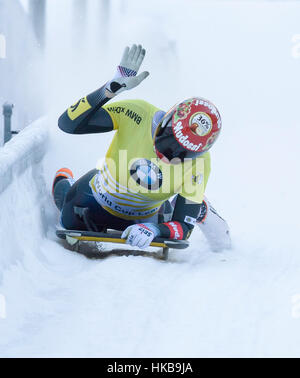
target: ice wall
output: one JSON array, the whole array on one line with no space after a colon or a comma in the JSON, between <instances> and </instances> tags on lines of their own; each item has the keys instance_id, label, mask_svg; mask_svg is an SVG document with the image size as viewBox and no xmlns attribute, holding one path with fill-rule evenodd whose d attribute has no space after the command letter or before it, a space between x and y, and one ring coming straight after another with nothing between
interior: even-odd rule
<instances>
[{"instance_id":1,"label":"ice wall","mask_svg":"<svg viewBox=\"0 0 300 378\"><path fill-rule=\"evenodd\" d=\"M2 274L13 263L21 263L25 254L31 254L39 251L39 244L45 233L45 221L44 214L46 190L42 165L42 160L46 152L48 133L46 119L37 121L23 130L19 135L15 137L2 148L0 150L0 238L1 242L0 253L0 285Z\"/></svg>"}]
</instances>

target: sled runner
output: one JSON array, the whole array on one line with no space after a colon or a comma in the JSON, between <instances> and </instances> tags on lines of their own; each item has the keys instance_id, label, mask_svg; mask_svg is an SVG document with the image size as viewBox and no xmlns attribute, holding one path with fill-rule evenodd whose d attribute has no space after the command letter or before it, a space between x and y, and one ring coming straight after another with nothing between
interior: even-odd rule
<instances>
[{"instance_id":1,"label":"sled runner","mask_svg":"<svg viewBox=\"0 0 300 378\"><path fill-rule=\"evenodd\" d=\"M168 259L169 249L184 249L189 246L189 242L185 240L177 240L171 239L155 238L151 244L151 247L158 247L162 249L162 254L159 258L159 253L136 250L124 249L126 250L115 249L104 252L92 250L86 253L80 250L80 246L81 242L85 242L89 244L91 242L103 244L107 243L120 244L126 245L126 240L121 238L122 232L113 230L109 230L105 232L79 231L75 230L57 230L56 234L58 238L65 240L72 249L89 257L93 258L102 258L114 255L125 255L150 256L166 260Z\"/></svg>"}]
</instances>

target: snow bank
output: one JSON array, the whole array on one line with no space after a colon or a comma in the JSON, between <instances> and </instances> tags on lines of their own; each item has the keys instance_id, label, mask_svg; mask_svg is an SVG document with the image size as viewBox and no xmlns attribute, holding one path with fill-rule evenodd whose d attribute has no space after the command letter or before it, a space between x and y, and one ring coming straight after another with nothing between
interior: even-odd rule
<instances>
[{"instance_id":1,"label":"snow bank","mask_svg":"<svg viewBox=\"0 0 300 378\"><path fill-rule=\"evenodd\" d=\"M0 249L0 283L4 271L10 264L22 259L22 257L25 251L24 247L32 249L40 242L39 236L43 234L43 205L45 188L41 164L44 155L45 155L48 136L48 132L45 118L37 121L25 129L4 146L0 151L0 222L1 226L0 231L1 248ZM24 238L28 239L24 244ZM31 238L34 233L35 237Z\"/></svg>"}]
</instances>

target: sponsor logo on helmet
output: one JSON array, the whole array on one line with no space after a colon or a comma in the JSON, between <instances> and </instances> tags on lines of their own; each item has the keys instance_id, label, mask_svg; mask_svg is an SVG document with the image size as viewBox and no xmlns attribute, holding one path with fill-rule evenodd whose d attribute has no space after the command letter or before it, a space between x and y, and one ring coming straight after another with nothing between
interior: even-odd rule
<instances>
[{"instance_id":1,"label":"sponsor logo on helmet","mask_svg":"<svg viewBox=\"0 0 300 378\"><path fill-rule=\"evenodd\" d=\"M191 129L193 133L199 136L204 136L210 133L212 129L213 125L212 121L210 117L207 113L201 112L197 112L191 117L189 122Z\"/></svg>"},{"instance_id":2,"label":"sponsor logo on helmet","mask_svg":"<svg viewBox=\"0 0 300 378\"><path fill-rule=\"evenodd\" d=\"M184 134L183 131L183 126L181 121L179 121L173 128L174 134L179 143L187 149L193 151L198 151L201 149L202 145L202 143L196 144L192 143L189 139L189 136Z\"/></svg>"},{"instance_id":3,"label":"sponsor logo on helmet","mask_svg":"<svg viewBox=\"0 0 300 378\"><path fill-rule=\"evenodd\" d=\"M217 124L219 129L220 129L222 124L220 115L218 111L215 106L211 103L202 99L196 99L195 101L195 105L201 105L208 108L210 110L211 114L215 115L217 119Z\"/></svg>"},{"instance_id":4,"label":"sponsor logo on helmet","mask_svg":"<svg viewBox=\"0 0 300 378\"><path fill-rule=\"evenodd\" d=\"M175 113L175 117L176 121L180 119L182 120L186 118L190 114L191 110L192 101L190 100L188 100L183 102L178 105Z\"/></svg>"}]
</instances>

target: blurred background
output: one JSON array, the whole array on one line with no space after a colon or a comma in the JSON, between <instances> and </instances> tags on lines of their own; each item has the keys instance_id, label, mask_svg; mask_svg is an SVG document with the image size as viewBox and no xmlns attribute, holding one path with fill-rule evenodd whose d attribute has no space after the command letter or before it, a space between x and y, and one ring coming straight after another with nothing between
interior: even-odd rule
<instances>
[{"instance_id":1,"label":"blurred background","mask_svg":"<svg viewBox=\"0 0 300 378\"><path fill-rule=\"evenodd\" d=\"M300 32L297 20L298 1L256 0L215 1L189 0L182 2L174 0L144 2L129 0L0 0L0 81L0 103L7 101L15 103L14 116L15 128L19 129L54 107L64 110L66 103L99 86L111 77L123 51L125 45L137 42L144 43L148 53L145 66L152 74L151 85L137 90L133 95L146 97L162 107L167 106L187 95L200 94L214 100L222 107L229 92L233 102L244 96L245 101L239 101L238 111L246 111L250 101L255 101L259 111L265 106L258 98L268 97L268 102L277 105L281 94L289 94L293 88L299 86L299 76L295 76L293 82L287 78L287 73L296 69L300 60ZM246 118L258 121L254 112L248 113ZM269 113L265 110L265 119L269 119ZM161 88L157 92L151 88ZM263 81L260 75L263 71Z\"/></svg>"},{"instance_id":2,"label":"blurred background","mask_svg":"<svg viewBox=\"0 0 300 378\"><path fill-rule=\"evenodd\" d=\"M272 192L273 200L279 203L283 198L288 201L291 197L285 189L294 190L297 175L291 174L296 163L297 139L299 124L300 48L299 1L256 0L216 1L188 0L184 2L176 0L153 1L123 0L0 0L0 32L2 43L0 66L0 104L6 101L14 104L13 119L13 129L18 131L40 116L47 114L53 135L49 156L57 155L57 160L49 159L49 186L52 179L52 174L60 164L70 166L79 176L95 165L97 160L103 157L112 135L107 134L100 137L64 135L57 127L57 118L69 105L103 85L114 73L125 46L134 43L142 43L148 52L142 69L150 71L150 77L140 86L119 96L118 100L126 98L142 98L165 110L182 99L192 96L201 96L209 99L216 104L222 114L224 131L213 152L213 170L209 185L210 193L218 199L222 186L221 207L226 207L227 199L238 198L242 190L248 193L245 183L249 179L251 197L264 196L268 202ZM275 191L271 188L277 187L280 179L283 189ZM267 171L270 180L263 185ZM85 159L87 146L89 145L89 157ZM255 210L251 204L250 213ZM237 177L243 177L242 183Z\"/></svg>"}]
</instances>

